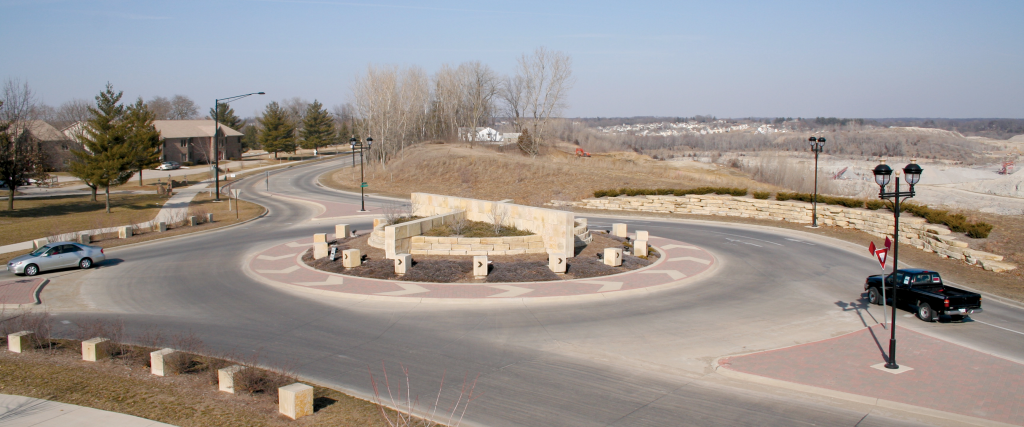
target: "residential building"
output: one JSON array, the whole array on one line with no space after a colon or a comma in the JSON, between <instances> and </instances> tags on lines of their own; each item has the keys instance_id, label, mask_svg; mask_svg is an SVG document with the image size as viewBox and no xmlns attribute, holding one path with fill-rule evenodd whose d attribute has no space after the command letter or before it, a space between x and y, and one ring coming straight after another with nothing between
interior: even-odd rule
<instances>
[{"instance_id":1,"label":"residential building","mask_svg":"<svg viewBox=\"0 0 1024 427\"><path fill-rule=\"evenodd\" d=\"M81 150L83 146L43 120L29 120L15 126L24 134L18 136L39 144L41 150L45 153L46 163L46 171L68 171L73 155L71 150Z\"/></svg>"},{"instance_id":2,"label":"residential building","mask_svg":"<svg viewBox=\"0 0 1024 427\"><path fill-rule=\"evenodd\" d=\"M194 164L205 163L212 163L214 152L211 143L215 130L215 120L155 120L154 125L160 133L162 142L162 162L175 161L181 163L189 162ZM243 134L220 123L219 160L237 159L241 157L241 138Z\"/></svg>"}]
</instances>

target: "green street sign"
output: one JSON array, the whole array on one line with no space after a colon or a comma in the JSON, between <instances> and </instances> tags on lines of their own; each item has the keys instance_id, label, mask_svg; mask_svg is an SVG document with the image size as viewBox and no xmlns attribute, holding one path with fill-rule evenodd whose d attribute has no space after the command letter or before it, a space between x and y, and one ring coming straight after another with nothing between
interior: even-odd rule
<instances>
[{"instance_id":1,"label":"green street sign","mask_svg":"<svg viewBox=\"0 0 1024 427\"><path fill-rule=\"evenodd\" d=\"M362 188L367 188L368 186L369 185L365 182L364 182L360 184Z\"/></svg>"}]
</instances>

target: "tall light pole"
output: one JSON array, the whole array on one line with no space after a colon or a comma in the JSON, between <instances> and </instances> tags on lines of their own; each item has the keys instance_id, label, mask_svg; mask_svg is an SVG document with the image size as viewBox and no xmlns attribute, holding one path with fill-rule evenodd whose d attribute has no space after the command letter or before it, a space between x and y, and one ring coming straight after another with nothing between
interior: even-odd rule
<instances>
[{"instance_id":1,"label":"tall light pole","mask_svg":"<svg viewBox=\"0 0 1024 427\"><path fill-rule=\"evenodd\" d=\"M365 140L365 144L354 137L350 139L350 144L353 156L353 168L354 166L354 156L356 148L358 147L360 152L360 171L361 183L360 187L361 199L361 208L360 212L366 212L365 205L364 190L367 186L364 176L363 166L364 150L368 150L372 148L373 139L368 136Z\"/></svg>"},{"instance_id":2,"label":"tall light pole","mask_svg":"<svg viewBox=\"0 0 1024 427\"><path fill-rule=\"evenodd\" d=\"M893 243L893 271L890 277L893 284L892 300L891 335L889 347L889 356L885 368L890 369L898 369L899 367L896 362L896 345L895 332L897 297L897 286L896 275L898 268L898 253L899 241L898 236L901 198L907 199L915 197L914 186L919 180L923 170L913 159L903 170L910 188L908 192L900 192L899 185L900 181L898 171L895 180L895 191L886 193L885 188L889 183L893 170L882 160L880 164L873 169L875 180L880 187L879 199L893 199L894 224Z\"/></svg>"},{"instance_id":3,"label":"tall light pole","mask_svg":"<svg viewBox=\"0 0 1024 427\"><path fill-rule=\"evenodd\" d=\"M219 107L220 103L228 104L233 101L253 95L264 95L266 92L257 92L240 95L215 100L214 118L215 122L215 133L212 139L212 144L214 147L214 166L213 173L215 178L216 196L213 202L220 202L219 195L219 140L220 136L219 117Z\"/></svg>"},{"instance_id":4,"label":"tall light pole","mask_svg":"<svg viewBox=\"0 0 1024 427\"><path fill-rule=\"evenodd\" d=\"M826 142L826 138L822 137L818 138L812 136L808 139L815 156L814 183L814 193L812 205L813 205L812 214L812 228L817 228L818 226L816 220L817 218L816 211L818 188L818 161L819 153L821 153Z\"/></svg>"}]
</instances>

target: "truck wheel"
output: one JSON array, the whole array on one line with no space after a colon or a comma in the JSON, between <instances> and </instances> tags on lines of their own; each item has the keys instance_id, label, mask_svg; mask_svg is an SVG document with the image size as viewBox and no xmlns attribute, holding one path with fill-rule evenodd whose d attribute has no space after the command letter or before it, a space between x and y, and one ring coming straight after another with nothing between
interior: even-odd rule
<instances>
[{"instance_id":1,"label":"truck wheel","mask_svg":"<svg viewBox=\"0 0 1024 427\"><path fill-rule=\"evenodd\" d=\"M931 308L927 303L923 303L919 305L918 310L917 317L922 320L928 322L933 322L934 312Z\"/></svg>"},{"instance_id":2,"label":"truck wheel","mask_svg":"<svg viewBox=\"0 0 1024 427\"><path fill-rule=\"evenodd\" d=\"M876 288L871 288L869 291L869 303L876 305L882 305L882 300L881 296L879 292Z\"/></svg>"}]
</instances>

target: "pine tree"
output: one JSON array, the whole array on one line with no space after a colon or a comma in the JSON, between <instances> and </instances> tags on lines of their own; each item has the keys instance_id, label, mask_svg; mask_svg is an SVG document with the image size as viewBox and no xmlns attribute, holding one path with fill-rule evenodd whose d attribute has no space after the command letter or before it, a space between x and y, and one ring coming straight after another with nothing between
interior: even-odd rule
<instances>
[{"instance_id":1,"label":"pine tree","mask_svg":"<svg viewBox=\"0 0 1024 427\"><path fill-rule=\"evenodd\" d=\"M278 152L289 152L293 153L297 150L294 136L295 126L289 121L287 112L275 101L268 104L262 117L258 119L263 129L260 133L259 138L259 142L263 150L274 153L276 160Z\"/></svg>"},{"instance_id":2,"label":"pine tree","mask_svg":"<svg viewBox=\"0 0 1024 427\"><path fill-rule=\"evenodd\" d=\"M302 147L308 149L318 149L321 147L336 143L335 135L334 118L316 99L314 102L308 106L303 121L303 128L300 133L302 137Z\"/></svg>"},{"instance_id":3,"label":"pine tree","mask_svg":"<svg viewBox=\"0 0 1024 427\"><path fill-rule=\"evenodd\" d=\"M245 152L254 149L260 148L259 139L259 129L253 123L248 125L244 126L242 131L243 135L240 140L242 151Z\"/></svg>"},{"instance_id":4,"label":"pine tree","mask_svg":"<svg viewBox=\"0 0 1024 427\"><path fill-rule=\"evenodd\" d=\"M31 140L28 132L20 128L23 123L13 123L5 121L0 123L0 179L8 189L8 210L14 211L14 197L16 190L19 186L28 185L30 178L39 176L45 166L45 154L38 143ZM0 109L2 109L4 102L0 99Z\"/></svg>"},{"instance_id":5,"label":"pine tree","mask_svg":"<svg viewBox=\"0 0 1024 427\"><path fill-rule=\"evenodd\" d=\"M138 173L139 185L143 187L143 179L142 170L159 166L161 159L161 145L160 134L153 125L155 114L146 107L141 97L133 105L128 107L125 118L125 124L128 128L127 140L132 150L130 170Z\"/></svg>"},{"instance_id":6,"label":"pine tree","mask_svg":"<svg viewBox=\"0 0 1024 427\"><path fill-rule=\"evenodd\" d=\"M79 177L105 190L106 200L106 212L110 214L110 200L109 195L110 187L124 184L133 174L130 169L133 162L133 150L129 141L130 127L126 122L125 118L128 111L120 102L123 92L114 93L112 84L108 83L105 90L96 96L97 104L95 108L90 107L90 112L94 117L87 122L82 140L88 151L74 151L75 158L72 163L85 163L85 165L73 165L72 171L81 171L85 176Z\"/></svg>"},{"instance_id":7,"label":"pine tree","mask_svg":"<svg viewBox=\"0 0 1024 427\"><path fill-rule=\"evenodd\" d=\"M239 131L241 126L243 125L243 121L237 116L235 114L234 110L227 104L219 104L216 116L217 121L223 126L227 126L234 130ZM214 118L214 108L209 109L211 119Z\"/></svg>"}]
</instances>

